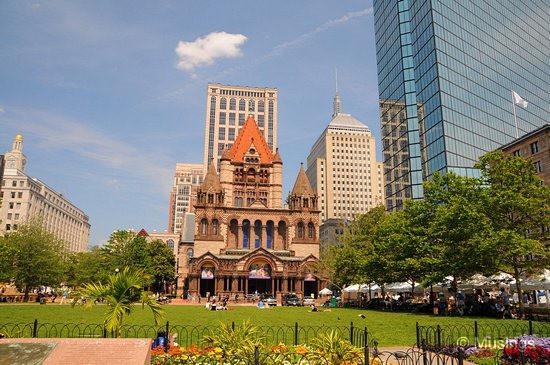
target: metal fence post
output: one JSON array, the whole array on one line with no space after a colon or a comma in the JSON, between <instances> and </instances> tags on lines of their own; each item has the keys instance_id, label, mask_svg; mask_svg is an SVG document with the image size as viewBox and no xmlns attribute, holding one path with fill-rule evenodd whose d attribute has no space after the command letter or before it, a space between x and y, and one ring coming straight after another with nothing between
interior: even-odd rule
<instances>
[{"instance_id":1,"label":"metal fence post","mask_svg":"<svg viewBox=\"0 0 550 365\"><path fill-rule=\"evenodd\" d=\"M353 344L354 344L354 329L353 322L350 322L350 343Z\"/></svg>"},{"instance_id":2,"label":"metal fence post","mask_svg":"<svg viewBox=\"0 0 550 365\"><path fill-rule=\"evenodd\" d=\"M474 335L475 347L479 347L479 339L478 324L477 320L475 321L474 322Z\"/></svg>"},{"instance_id":3,"label":"metal fence post","mask_svg":"<svg viewBox=\"0 0 550 365\"><path fill-rule=\"evenodd\" d=\"M235 323L236 322L232 321L232 330L234 333L235 329Z\"/></svg>"},{"instance_id":4,"label":"metal fence post","mask_svg":"<svg viewBox=\"0 0 550 365\"><path fill-rule=\"evenodd\" d=\"M458 365L463 365L464 363L464 351L462 347L459 347L458 350Z\"/></svg>"},{"instance_id":5,"label":"metal fence post","mask_svg":"<svg viewBox=\"0 0 550 365\"><path fill-rule=\"evenodd\" d=\"M419 324L420 323L416 322L416 345L419 349L420 347L420 331Z\"/></svg>"},{"instance_id":6,"label":"metal fence post","mask_svg":"<svg viewBox=\"0 0 550 365\"><path fill-rule=\"evenodd\" d=\"M441 348L441 329L440 325L437 325L437 345L438 349Z\"/></svg>"},{"instance_id":7,"label":"metal fence post","mask_svg":"<svg viewBox=\"0 0 550 365\"><path fill-rule=\"evenodd\" d=\"M295 322L295 331L294 336L295 334L294 341L294 345L297 346L298 344L298 322Z\"/></svg>"},{"instance_id":8,"label":"metal fence post","mask_svg":"<svg viewBox=\"0 0 550 365\"><path fill-rule=\"evenodd\" d=\"M259 365L259 347L257 346L255 346L254 353L254 363L255 365Z\"/></svg>"},{"instance_id":9,"label":"metal fence post","mask_svg":"<svg viewBox=\"0 0 550 365\"><path fill-rule=\"evenodd\" d=\"M39 320L35 319L33 325L33 335L32 333L33 338L36 338L37 337L38 327L38 321Z\"/></svg>"},{"instance_id":10,"label":"metal fence post","mask_svg":"<svg viewBox=\"0 0 550 365\"><path fill-rule=\"evenodd\" d=\"M531 318L529 321L529 335L533 335L533 324Z\"/></svg>"},{"instance_id":11,"label":"metal fence post","mask_svg":"<svg viewBox=\"0 0 550 365\"><path fill-rule=\"evenodd\" d=\"M103 338L107 338L107 330L105 324L103 326Z\"/></svg>"},{"instance_id":12,"label":"metal fence post","mask_svg":"<svg viewBox=\"0 0 550 365\"><path fill-rule=\"evenodd\" d=\"M426 340L424 339L423 338L421 345L422 353L423 365L428 365L427 350Z\"/></svg>"},{"instance_id":13,"label":"metal fence post","mask_svg":"<svg viewBox=\"0 0 550 365\"><path fill-rule=\"evenodd\" d=\"M167 321L166 324L165 345L164 343L165 351L167 352L169 348L170 339L169 326L169 321Z\"/></svg>"},{"instance_id":14,"label":"metal fence post","mask_svg":"<svg viewBox=\"0 0 550 365\"><path fill-rule=\"evenodd\" d=\"M366 325L364 328L363 337L364 355L364 364L367 365L369 364L369 356L368 337L368 331Z\"/></svg>"}]
</instances>

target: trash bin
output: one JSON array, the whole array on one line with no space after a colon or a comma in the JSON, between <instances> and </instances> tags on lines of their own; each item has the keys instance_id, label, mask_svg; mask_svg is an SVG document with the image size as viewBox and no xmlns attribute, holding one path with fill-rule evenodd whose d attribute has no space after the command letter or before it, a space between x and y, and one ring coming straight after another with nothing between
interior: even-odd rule
<instances>
[{"instance_id":1,"label":"trash bin","mask_svg":"<svg viewBox=\"0 0 550 365\"><path fill-rule=\"evenodd\" d=\"M337 307L337 301L336 297L332 297L331 302L331 307Z\"/></svg>"}]
</instances>

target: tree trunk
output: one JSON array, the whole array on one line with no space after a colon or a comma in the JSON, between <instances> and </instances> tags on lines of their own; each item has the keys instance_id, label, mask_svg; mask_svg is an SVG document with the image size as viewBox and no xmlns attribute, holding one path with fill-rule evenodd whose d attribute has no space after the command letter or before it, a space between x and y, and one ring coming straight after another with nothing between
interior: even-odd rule
<instances>
[{"instance_id":1,"label":"tree trunk","mask_svg":"<svg viewBox=\"0 0 550 365\"><path fill-rule=\"evenodd\" d=\"M29 285L26 285L25 288L23 301L26 302L28 302L29 296L29 289L30 291Z\"/></svg>"},{"instance_id":2,"label":"tree trunk","mask_svg":"<svg viewBox=\"0 0 550 365\"><path fill-rule=\"evenodd\" d=\"M514 277L516 281L516 288L518 295L519 305L519 309L520 313L523 313L523 297L521 289L520 277L519 268L516 266L514 266Z\"/></svg>"}]
</instances>

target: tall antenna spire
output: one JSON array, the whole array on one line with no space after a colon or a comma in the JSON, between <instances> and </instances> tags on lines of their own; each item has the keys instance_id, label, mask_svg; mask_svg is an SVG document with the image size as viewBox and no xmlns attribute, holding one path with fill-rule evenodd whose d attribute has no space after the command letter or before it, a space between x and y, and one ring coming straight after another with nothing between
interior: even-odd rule
<instances>
[{"instance_id":1,"label":"tall antenna spire","mask_svg":"<svg viewBox=\"0 0 550 365\"><path fill-rule=\"evenodd\" d=\"M333 113L332 118L333 118L339 114L340 114L341 110L341 103L340 98L338 92L338 84L337 69L335 69L335 95L333 103Z\"/></svg>"}]
</instances>

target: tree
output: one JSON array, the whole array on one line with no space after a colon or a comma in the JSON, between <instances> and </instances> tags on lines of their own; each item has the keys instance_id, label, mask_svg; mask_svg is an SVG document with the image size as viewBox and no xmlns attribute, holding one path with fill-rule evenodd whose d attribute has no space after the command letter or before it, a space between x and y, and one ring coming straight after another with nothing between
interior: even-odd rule
<instances>
[{"instance_id":1,"label":"tree","mask_svg":"<svg viewBox=\"0 0 550 365\"><path fill-rule=\"evenodd\" d=\"M33 219L29 223L20 225L17 231L8 234L4 239L3 247L11 258L4 254L2 260L5 271L2 276L5 278L11 278L15 279L16 285L23 288L25 295L24 300L28 302L28 294L31 288L42 285L55 285L59 284L63 276L65 262L64 261L65 247L63 242L47 231L43 228L39 219Z\"/></svg>"},{"instance_id":2,"label":"tree","mask_svg":"<svg viewBox=\"0 0 550 365\"><path fill-rule=\"evenodd\" d=\"M95 246L90 251L73 253L67 257L67 269L65 275L65 281L67 285L76 287L88 282L97 281L106 283L110 273L114 271L109 263L108 258L100 247Z\"/></svg>"},{"instance_id":3,"label":"tree","mask_svg":"<svg viewBox=\"0 0 550 365\"><path fill-rule=\"evenodd\" d=\"M104 322L106 329L112 332L118 338L123 323L124 317L131 314L135 304L141 303L143 307L147 306L152 310L155 325L158 325L164 313L164 311L161 306L150 293L143 290L143 286L147 280L147 275L143 270L126 267L122 271L115 274L110 275L106 284L95 282L85 284L77 291L75 299L82 298L86 299L83 305L87 308L91 308L95 301L102 300L107 304L108 308L105 314ZM73 306L78 302L75 300Z\"/></svg>"},{"instance_id":4,"label":"tree","mask_svg":"<svg viewBox=\"0 0 550 365\"><path fill-rule=\"evenodd\" d=\"M164 291L164 284L173 281L175 277L175 257L172 250L168 246L167 244L160 240L154 240L148 243L147 248L149 259L149 267L147 268L147 272L152 275L153 281L153 289L156 291Z\"/></svg>"},{"instance_id":5,"label":"tree","mask_svg":"<svg viewBox=\"0 0 550 365\"><path fill-rule=\"evenodd\" d=\"M548 247L545 243L549 238L550 215L549 217L550 188L541 184L541 179L537 176L533 163L520 157L507 155L500 150L488 153L481 157L476 167L481 170L483 182L487 188L484 201L486 215L490 220L492 235L486 241L493 246L494 269L510 273L516 280L516 290L521 294L521 284L520 279L524 274L548 267L550 256Z\"/></svg>"},{"instance_id":6,"label":"tree","mask_svg":"<svg viewBox=\"0 0 550 365\"><path fill-rule=\"evenodd\" d=\"M380 206L360 216L346 227L342 240L342 246L335 249L334 270L334 282L341 284L364 283L379 279L374 275L376 268L381 266L375 261L377 261L373 256L374 251L373 238L375 235L378 223L386 214L384 207Z\"/></svg>"},{"instance_id":7,"label":"tree","mask_svg":"<svg viewBox=\"0 0 550 365\"><path fill-rule=\"evenodd\" d=\"M452 276L451 290L457 292L457 280L488 270L492 264L492 246L487 243L487 239L491 234L491 226L483 205L485 191L480 180L476 178L459 176L452 172L442 175L436 172L432 177L432 179L424 184L425 195L424 200L428 210L432 211L430 226L430 236L438 251L440 263L437 267L435 279L441 280L447 276Z\"/></svg>"},{"instance_id":8,"label":"tree","mask_svg":"<svg viewBox=\"0 0 550 365\"><path fill-rule=\"evenodd\" d=\"M438 265L439 261L430 236L427 219L430 212L424 201L410 201L406 202L405 209L385 216L385 218L379 221L374 242L375 254L385 272L380 274L381 283L387 282L406 281L411 284L411 291L414 291L415 284L421 282L431 275Z\"/></svg>"}]
</instances>

